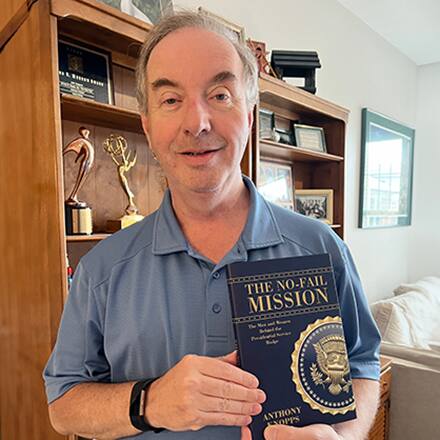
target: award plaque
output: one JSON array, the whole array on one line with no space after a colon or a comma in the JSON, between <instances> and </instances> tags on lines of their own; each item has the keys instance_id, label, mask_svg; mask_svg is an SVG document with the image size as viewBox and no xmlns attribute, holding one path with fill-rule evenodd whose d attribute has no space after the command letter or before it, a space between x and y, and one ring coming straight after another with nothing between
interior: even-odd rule
<instances>
[{"instance_id":1,"label":"award plaque","mask_svg":"<svg viewBox=\"0 0 440 440\"><path fill-rule=\"evenodd\" d=\"M74 152L77 156L75 162L80 160L80 164L77 177L73 188L69 196L65 202L65 211L66 235L85 235L92 234L92 211L86 202L78 200L77 194L85 181L89 173L94 161L94 148L89 139L90 131L84 127L80 127L79 132L80 136L71 141L63 150L63 155L69 152Z\"/></svg>"},{"instance_id":2,"label":"award plaque","mask_svg":"<svg viewBox=\"0 0 440 440\"><path fill-rule=\"evenodd\" d=\"M125 210L125 215L116 220L107 220L107 232L112 233L129 226L143 219L144 217L138 213L138 209L134 201L134 195L129 186L126 174L135 164L137 159L137 152L131 159L132 151L128 150L127 141L121 136L111 134L106 140L103 145L105 151L110 155L118 170L119 179L122 187L128 198L128 204Z\"/></svg>"},{"instance_id":3,"label":"award plaque","mask_svg":"<svg viewBox=\"0 0 440 440\"><path fill-rule=\"evenodd\" d=\"M60 92L77 96L108 104L113 104L112 86L110 68L110 54L102 50L86 45L64 40L59 40L58 48L59 60L59 76Z\"/></svg>"}]
</instances>

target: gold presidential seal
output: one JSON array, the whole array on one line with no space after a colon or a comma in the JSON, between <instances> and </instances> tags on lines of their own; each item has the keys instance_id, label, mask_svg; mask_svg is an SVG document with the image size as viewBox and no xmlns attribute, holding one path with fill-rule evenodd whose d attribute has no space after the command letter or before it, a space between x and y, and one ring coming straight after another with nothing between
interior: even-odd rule
<instances>
[{"instance_id":1,"label":"gold presidential seal","mask_svg":"<svg viewBox=\"0 0 440 440\"><path fill-rule=\"evenodd\" d=\"M323 413L338 414L344 414L355 409L355 405L351 388L350 370L343 331L341 318L328 316L323 319L319 319L308 325L306 329L302 331L296 343L293 351L291 368L293 381L297 391L305 402L313 409L318 410Z\"/></svg>"}]
</instances>

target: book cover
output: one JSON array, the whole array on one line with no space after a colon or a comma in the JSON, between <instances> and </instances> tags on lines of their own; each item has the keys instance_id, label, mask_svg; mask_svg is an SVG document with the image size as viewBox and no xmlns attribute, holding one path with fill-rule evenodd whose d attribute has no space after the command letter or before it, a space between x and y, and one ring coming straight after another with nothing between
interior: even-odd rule
<instances>
[{"instance_id":1,"label":"book cover","mask_svg":"<svg viewBox=\"0 0 440 440\"><path fill-rule=\"evenodd\" d=\"M254 417L250 426L253 440L263 439L263 430L270 424L285 424L299 427L317 423L333 424L352 419L356 416L350 371L331 259L328 254L228 264L228 283L240 366L258 377L260 384L267 396L262 413Z\"/></svg>"}]
</instances>

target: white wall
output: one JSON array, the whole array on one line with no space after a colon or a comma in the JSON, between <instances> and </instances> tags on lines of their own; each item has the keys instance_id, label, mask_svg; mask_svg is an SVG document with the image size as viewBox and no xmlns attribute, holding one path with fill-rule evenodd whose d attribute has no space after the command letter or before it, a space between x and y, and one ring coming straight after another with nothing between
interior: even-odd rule
<instances>
[{"instance_id":1,"label":"white wall","mask_svg":"<svg viewBox=\"0 0 440 440\"><path fill-rule=\"evenodd\" d=\"M266 1L260 0L245 1L227 0L175 0L175 4L188 8L203 7L245 27L246 35L256 40L265 41L269 49L317 50L323 67L317 71L318 95L345 107L351 111L347 134L345 238L351 248L370 302L392 294L392 289L401 282L409 281L409 274L413 262L410 256L411 236L414 226L376 230L362 230L357 228L360 164L361 108L368 107L414 127L416 120L416 95L417 69L416 65L335 0L315 0L311 1L289 0Z\"/></svg>"},{"instance_id":2,"label":"white wall","mask_svg":"<svg viewBox=\"0 0 440 440\"><path fill-rule=\"evenodd\" d=\"M423 276L430 275L440 276L440 186L439 181L440 174L439 170L440 166L440 63L436 63L419 67L418 78L417 111L415 160L414 191L413 197L414 201L414 233L411 240L411 261L409 273L410 280L415 280Z\"/></svg>"}]
</instances>

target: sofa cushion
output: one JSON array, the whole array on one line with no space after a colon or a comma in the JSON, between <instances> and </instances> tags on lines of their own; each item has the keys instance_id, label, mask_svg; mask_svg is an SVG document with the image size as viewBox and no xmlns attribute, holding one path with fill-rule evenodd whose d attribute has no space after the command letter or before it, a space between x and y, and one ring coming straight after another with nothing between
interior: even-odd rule
<instances>
[{"instance_id":1,"label":"sofa cushion","mask_svg":"<svg viewBox=\"0 0 440 440\"><path fill-rule=\"evenodd\" d=\"M418 291L424 293L431 293L436 296L440 304L440 277L429 276L421 279L414 283L409 284L407 283L402 284L395 288L393 292L396 296L405 293L412 291Z\"/></svg>"},{"instance_id":2,"label":"sofa cushion","mask_svg":"<svg viewBox=\"0 0 440 440\"><path fill-rule=\"evenodd\" d=\"M440 314L440 295L436 296L429 292L423 292L419 290L406 292L392 298L379 301L372 304L371 309L384 341L418 348L429 349L429 344L434 341L438 341L440 336L440 323L438 317Z\"/></svg>"}]
</instances>

